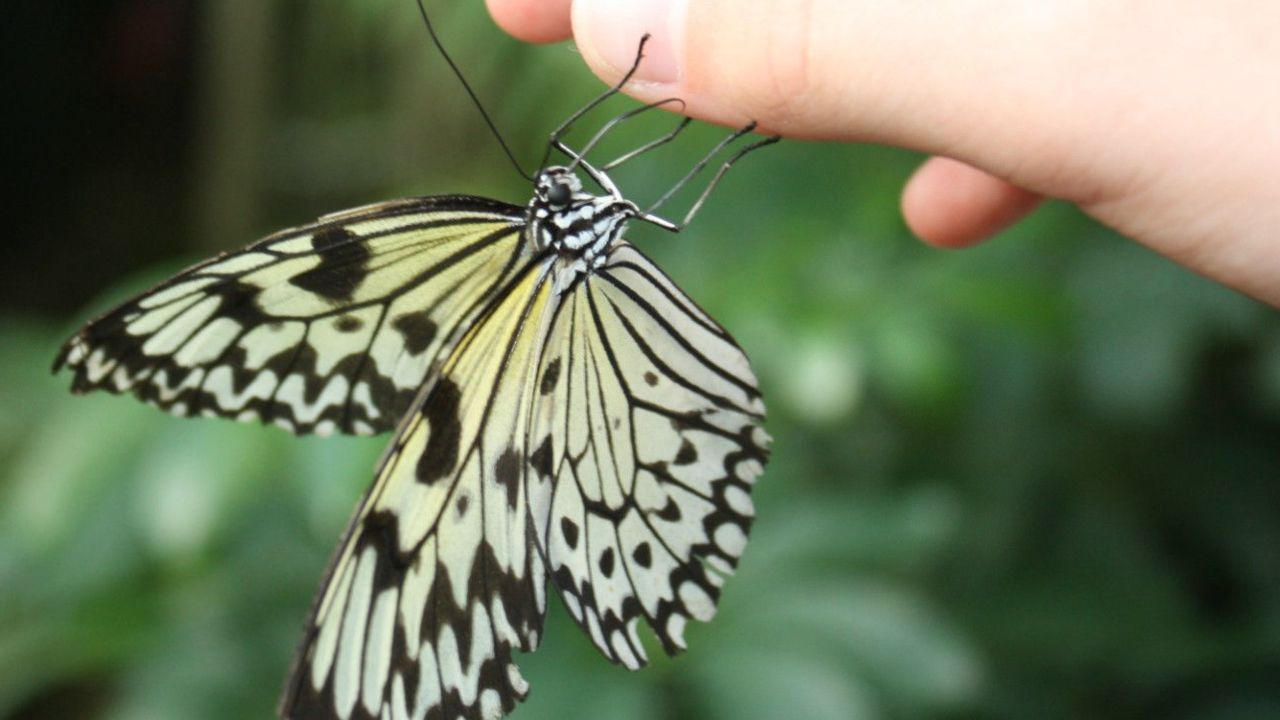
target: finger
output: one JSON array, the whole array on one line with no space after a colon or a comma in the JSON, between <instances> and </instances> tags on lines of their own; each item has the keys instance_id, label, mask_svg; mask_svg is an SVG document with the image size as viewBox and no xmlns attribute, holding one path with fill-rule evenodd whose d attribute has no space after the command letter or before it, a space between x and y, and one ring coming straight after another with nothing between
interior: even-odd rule
<instances>
[{"instance_id":1,"label":"finger","mask_svg":"<svg viewBox=\"0 0 1280 720\"><path fill-rule=\"evenodd\" d=\"M773 132L811 139L878 141L925 148L944 131L955 136L970 115L955 113L961 102L978 106L969 76L973 62L960 62L958 56L982 46L981 27L959 19L961 2L906 3L869 0L663 0L575 0L572 11L574 37L587 62L605 81L616 81L632 65L641 35L652 35L629 92L648 101L675 95L686 100L691 115L732 126L753 118ZM981 80L989 102L997 72ZM965 43L946 40L960 26L965 26ZM911 72L885 70L912 67Z\"/></svg>"},{"instance_id":2,"label":"finger","mask_svg":"<svg viewBox=\"0 0 1280 720\"><path fill-rule=\"evenodd\" d=\"M970 246L990 237L1031 212L1040 203L1040 196L966 164L945 157L934 157L925 162L908 182L903 192L902 207L907 224L916 235L927 243L946 248L960 248Z\"/></svg>"},{"instance_id":3,"label":"finger","mask_svg":"<svg viewBox=\"0 0 1280 720\"><path fill-rule=\"evenodd\" d=\"M1043 39L1043 19L1032 9L1013 3L995 19L975 16L973 0L938 0L928 3L886 2L879 0L596 0L574 0L572 7L573 36L587 63L605 82L616 82L633 64L641 35L651 34L644 59L625 91L646 102L676 96L686 101L686 115L732 127L755 119L763 131L793 138L881 143L959 158L1042 193L1069 198L1087 191L1069 184L1078 175L1081 138L1091 137L1091 116L1081 116L1081 98L1057 91L1079 81L1065 75L1079 64L1065 63L1056 45Z\"/></svg>"},{"instance_id":4,"label":"finger","mask_svg":"<svg viewBox=\"0 0 1280 720\"><path fill-rule=\"evenodd\" d=\"M535 43L547 43L560 41L571 37L570 14L570 5L572 0L487 0L488 9L495 21L504 31L520 40Z\"/></svg>"}]
</instances>

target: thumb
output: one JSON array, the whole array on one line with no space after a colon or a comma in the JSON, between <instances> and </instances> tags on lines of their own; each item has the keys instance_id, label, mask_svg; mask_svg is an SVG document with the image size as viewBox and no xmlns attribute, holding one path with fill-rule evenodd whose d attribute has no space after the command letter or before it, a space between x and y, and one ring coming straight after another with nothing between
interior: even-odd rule
<instances>
[{"instance_id":1,"label":"thumb","mask_svg":"<svg viewBox=\"0 0 1280 720\"><path fill-rule=\"evenodd\" d=\"M948 30L936 4L848 0L575 0L572 11L574 37L589 66L607 82L616 82L634 63L641 36L650 33L645 55L626 91L644 101L677 96L688 102L686 113L704 120L732 126L756 119L766 131L798 138L884 142L927 150L955 149L951 142L932 136L930 118L942 112L938 94L956 85L952 78L939 78L941 70L956 71L933 43ZM948 127L955 133L955 117L950 113Z\"/></svg>"}]
</instances>

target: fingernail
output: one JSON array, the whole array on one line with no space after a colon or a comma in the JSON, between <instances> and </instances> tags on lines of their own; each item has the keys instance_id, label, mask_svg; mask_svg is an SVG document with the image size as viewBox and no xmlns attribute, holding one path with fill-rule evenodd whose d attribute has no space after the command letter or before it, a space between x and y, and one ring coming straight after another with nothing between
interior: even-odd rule
<instances>
[{"instance_id":1,"label":"fingernail","mask_svg":"<svg viewBox=\"0 0 1280 720\"><path fill-rule=\"evenodd\" d=\"M590 51L613 68L620 75L625 74L634 65L641 38L647 33L650 37L644 48L644 55L632 80L656 83L673 83L680 79L681 65L678 48L682 48L686 0L580 0L576 7L581 25L577 32L579 42L590 44Z\"/></svg>"}]
</instances>

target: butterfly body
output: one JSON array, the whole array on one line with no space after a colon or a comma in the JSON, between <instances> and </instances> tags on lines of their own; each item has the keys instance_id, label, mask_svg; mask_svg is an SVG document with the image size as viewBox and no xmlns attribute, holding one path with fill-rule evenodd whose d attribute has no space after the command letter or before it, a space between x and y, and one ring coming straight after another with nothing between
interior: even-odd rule
<instances>
[{"instance_id":1,"label":"butterfly body","mask_svg":"<svg viewBox=\"0 0 1280 720\"><path fill-rule=\"evenodd\" d=\"M581 259L582 263L574 265L584 270L597 267L603 262L604 252L620 238L627 221L639 214L639 208L616 191L603 195L594 195L583 191L580 179L568 168L557 166L540 171L535 178L535 194L528 207L527 219L530 237L536 250L552 250L561 255Z\"/></svg>"}]
</instances>

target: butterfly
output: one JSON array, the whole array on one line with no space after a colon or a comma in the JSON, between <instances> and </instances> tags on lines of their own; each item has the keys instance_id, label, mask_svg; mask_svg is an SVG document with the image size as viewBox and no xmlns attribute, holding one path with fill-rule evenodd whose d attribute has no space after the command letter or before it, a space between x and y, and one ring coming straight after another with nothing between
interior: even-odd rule
<instances>
[{"instance_id":1,"label":"butterfly","mask_svg":"<svg viewBox=\"0 0 1280 720\"><path fill-rule=\"evenodd\" d=\"M754 517L751 489L766 463L770 439L762 427L765 411L749 361L732 337L622 235L632 219L682 229L625 199L606 171L679 133L687 119L669 135L598 169L585 160L586 151L614 124L661 102L616 117L579 154L560 139L574 120L627 82L626 78L556 130L548 146L571 159L533 174L533 198L524 206L464 195L407 198L332 214L191 267L87 324L63 345L53 368L70 370L73 391L129 394L178 416L207 416L273 424L297 434L395 434L338 546L310 612L279 711L285 718L500 718L529 692L512 653L533 651L541 641L550 585L605 658L635 670L647 662L638 627L647 624L668 654L683 649L686 622L712 618L724 579L735 570ZM753 144L728 160L685 218L686 224L729 164L772 138ZM753 129L751 124L720 143L679 185L729 142ZM585 190L580 172L601 188Z\"/></svg>"}]
</instances>

